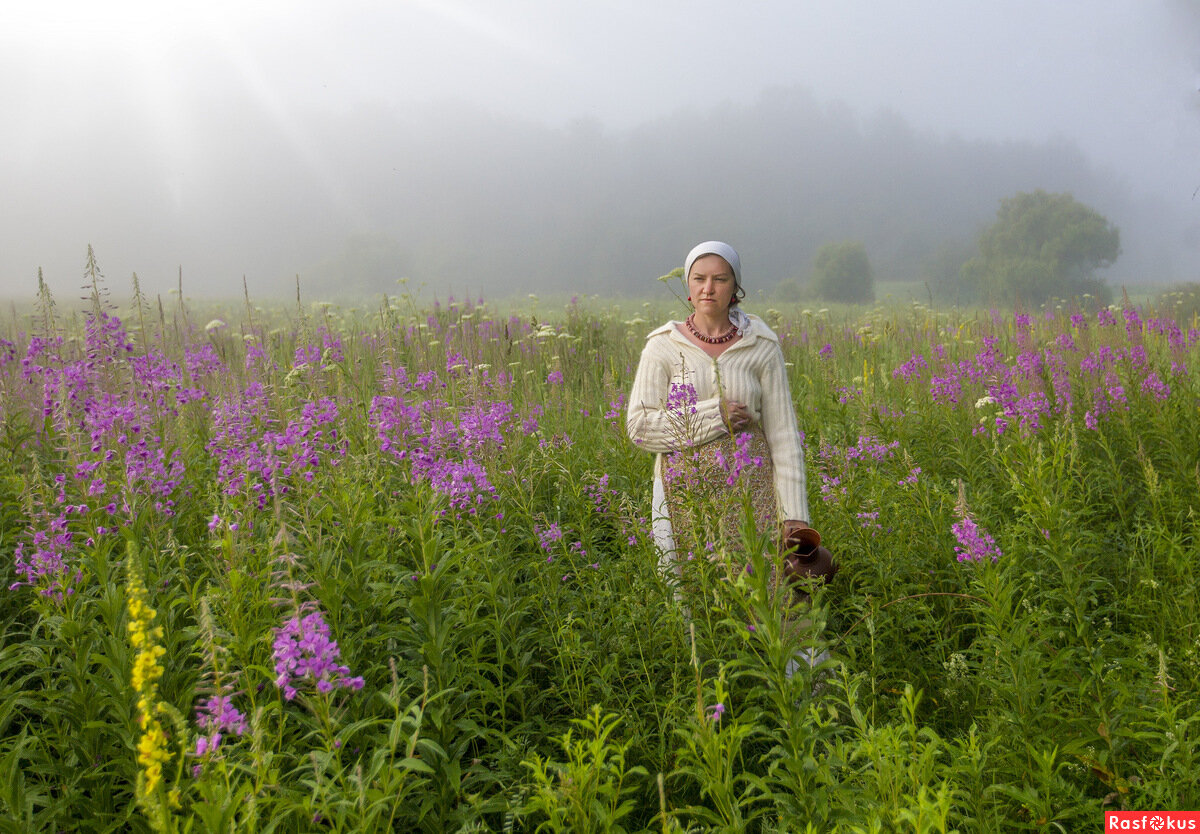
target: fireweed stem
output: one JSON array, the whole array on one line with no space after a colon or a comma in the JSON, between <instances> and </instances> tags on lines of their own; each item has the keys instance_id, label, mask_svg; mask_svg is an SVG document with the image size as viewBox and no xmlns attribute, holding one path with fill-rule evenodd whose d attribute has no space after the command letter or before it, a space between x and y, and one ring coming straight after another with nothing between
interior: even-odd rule
<instances>
[{"instance_id":1,"label":"fireweed stem","mask_svg":"<svg viewBox=\"0 0 1200 834\"><path fill-rule=\"evenodd\" d=\"M929 597L953 597L972 600L986 604L986 600L973 595L953 592L926 592L917 594L909 595L892 600L863 615L846 630L830 648L835 649L842 644L854 629L863 622L876 610L882 610L900 602Z\"/></svg>"}]
</instances>

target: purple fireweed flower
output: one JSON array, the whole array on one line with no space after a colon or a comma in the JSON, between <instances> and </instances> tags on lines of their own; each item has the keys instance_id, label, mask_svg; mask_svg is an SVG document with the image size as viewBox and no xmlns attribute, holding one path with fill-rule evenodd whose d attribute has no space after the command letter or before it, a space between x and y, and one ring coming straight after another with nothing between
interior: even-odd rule
<instances>
[{"instance_id":1,"label":"purple fireweed flower","mask_svg":"<svg viewBox=\"0 0 1200 834\"><path fill-rule=\"evenodd\" d=\"M962 381L957 372L957 368L953 366L947 366L948 373L944 376L935 375L931 377L930 395L934 403L942 403L950 405L958 405L963 389Z\"/></svg>"},{"instance_id":2,"label":"purple fireweed flower","mask_svg":"<svg viewBox=\"0 0 1200 834\"><path fill-rule=\"evenodd\" d=\"M1017 358L1017 370L1021 377L1027 380L1039 378L1044 366L1042 352L1037 350L1032 350L1021 353Z\"/></svg>"},{"instance_id":3,"label":"purple fireweed flower","mask_svg":"<svg viewBox=\"0 0 1200 834\"><path fill-rule=\"evenodd\" d=\"M1054 345L1061 350L1074 351L1076 348L1073 336L1069 333L1061 333L1054 341Z\"/></svg>"},{"instance_id":4,"label":"purple fireweed flower","mask_svg":"<svg viewBox=\"0 0 1200 834\"><path fill-rule=\"evenodd\" d=\"M736 484L744 470L749 466L760 467L764 465L762 456L753 454L750 447L754 436L749 432L743 432L735 436L735 449L732 462L728 460L720 449L713 454L718 464L726 474L726 483L731 486Z\"/></svg>"},{"instance_id":5,"label":"purple fireweed flower","mask_svg":"<svg viewBox=\"0 0 1200 834\"><path fill-rule=\"evenodd\" d=\"M416 380L413 384L413 388L422 392L427 390L431 387L445 387L438 377L436 372L432 371L418 373Z\"/></svg>"},{"instance_id":6,"label":"purple fireweed flower","mask_svg":"<svg viewBox=\"0 0 1200 834\"><path fill-rule=\"evenodd\" d=\"M1034 391L1018 399L1013 405L1011 415L1017 417L1023 430L1032 432L1040 430L1042 426L1041 418L1050 413L1050 406L1049 401L1045 394L1039 391Z\"/></svg>"},{"instance_id":7,"label":"purple fireweed flower","mask_svg":"<svg viewBox=\"0 0 1200 834\"><path fill-rule=\"evenodd\" d=\"M688 383L671 383L665 408L670 412L680 415L696 413L697 394L693 385Z\"/></svg>"},{"instance_id":8,"label":"purple fireweed flower","mask_svg":"<svg viewBox=\"0 0 1200 834\"><path fill-rule=\"evenodd\" d=\"M926 358L921 354L913 354L909 360L893 370L893 378L907 381L917 377L921 376L923 371L929 367Z\"/></svg>"},{"instance_id":9,"label":"purple fireweed flower","mask_svg":"<svg viewBox=\"0 0 1200 834\"><path fill-rule=\"evenodd\" d=\"M716 449L713 454L717 465L724 471L729 472L730 466L725 457L722 449Z\"/></svg>"},{"instance_id":10,"label":"purple fireweed flower","mask_svg":"<svg viewBox=\"0 0 1200 834\"><path fill-rule=\"evenodd\" d=\"M561 385L564 381L564 377L561 371L556 370L549 373L546 379L546 383L550 385Z\"/></svg>"},{"instance_id":11,"label":"purple fireweed flower","mask_svg":"<svg viewBox=\"0 0 1200 834\"><path fill-rule=\"evenodd\" d=\"M269 370L278 366L268 353L255 341L248 341L246 344L246 352L244 364L245 370L250 371L254 370L260 366L264 370Z\"/></svg>"},{"instance_id":12,"label":"purple fireweed flower","mask_svg":"<svg viewBox=\"0 0 1200 834\"><path fill-rule=\"evenodd\" d=\"M189 374L193 377L205 377L225 373L226 369L212 344L204 344L185 348L184 355Z\"/></svg>"},{"instance_id":13,"label":"purple fireweed flower","mask_svg":"<svg viewBox=\"0 0 1200 834\"><path fill-rule=\"evenodd\" d=\"M715 723L719 723L726 710L724 704L719 702L707 708L706 713L707 717Z\"/></svg>"},{"instance_id":14,"label":"purple fireweed flower","mask_svg":"<svg viewBox=\"0 0 1200 834\"><path fill-rule=\"evenodd\" d=\"M618 419L625 412L626 399L624 393L619 393L617 398L610 402L608 411L605 412L604 419L614 421Z\"/></svg>"},{"instance_id":15,"label":"purple fireweed flower","mask_svg":"<svg viewBox=\"0 0 1200 834\"><path fill-rule=\"evenodd\" d=\"M867 511L857 513L856 516L860 521L860 525L863 529L872 530L882 529L882 525L878 524L879 511Z\"/></svg>"},{"instance_id":16,"label":"purple fireweed flower","mask_svg":"<svg viewBox=\"0 0 1200 834\"><path fill-rule=\"evenodd\" d=\"M544 528L535 524L534 530L539 542L540 547L547 553L551 553L553 543L560 541L563 537L563 531L556 522Z\"/></svg>"},{"instance_id":17,"label":"purple fireweed flower","mask_svg":"<svg viewBox=\"0 0 1200 834\"><path fill-rule=\"evenodd\" d=\"M585 484L583 488L584 493L591 499L593 509L598 513L605 514L610 510L613 497L619 495L618 491L608 488L609 475L605 474L599 478L595 484Z\"/></svg>"},{"instance_id":18,"label":"purple fireweed flower","mask_svg":"<svg viewBox=\"0 0 1200 834\"><path fill-rule=\"evenodd\" d=\"M1163 381L1157 372L1152 371L1143 380L1141 386L1141 390L1143 394L1148 394L1160 401L1164 401L1169 398L1171 390L1169 384Z\"/></svg>"},{"instance_id":19,"label":"purple fireweed flower","mask_svg":"<svg viewBox=\"0 0 1200 834\"><path fill-rule=\"evenodd\" d=\"M1178 351L1185 349L1186 345L1186 341L1183 333L1180 327L1175 323L1171 321L1168 336L1168 344L1173 350Z\"/></svg>"},{"instance_id":20,"label":"purple fireweed flower","mask_svg":"<svg viewBox=\"0 0 1200 834\"><path fill-rule=\"evenodd\" d=\"M820 486L820 493L823 501L830 502L835 500L839 497L845 497L848 493L847 487L842 485L840 476L827 474L821 471Z\"/></svg>"},{"instance_id":21,"label":"purple fireweed flower","mask_svg":"<svg viewBox=\"0 0 1200 834\"><path fill-rule=\"evenodd\" d=\"M497 497L497 490L491 483L484 468L469 457L459 461L420 452L413 456L413 475L427 479L434 490L448 498L450 506L457 510L466 510L473 515L477 506Z\"/></svg>"},{"instance_id":22,"label":"purple fireweed flower","mask_svg":"<svg viewBox=\"0 0 1200 834\"><path fill-rule=\"evenodd\" d=\"M100 364L113 364L135 349L121 325L120 319L101 310L98 317L89 314L85 327L85 342L88 367L94 367Z\"/></svg>"},{"instance_id":23,"label":"purple fireweed flower","mask_svg":"<svg viewBox=\"0 0 1200 834\"><path fill-rule=\"evenodd\" d=\"M457 432L457 444L464 452L479 452L502 445L504 441L504 431L516 420L517 414L511 403L504 401L496 401L486 406L480 405L472 405L462 410L458 415Z\"/></svg>"},{"instance_id":24,"label":"purple fireweed flower","mask_svg":"<svg viewBox=\"0 0 1200 834\"><path fill-rule=\"evenodd\" d=\"M8 587L10 591L24 585L37 586L41 594L58 600L74 592L74 583L78 581L81 575L75 562L72 532L67 529L67 512L49 520L46 529L28 528L29 542L19 542L14 549L15 569L19 579Z\"/></svg>"},{"instance_id":25,"label":"purple fireweed flower","mask_svg":"<svg viewBox=\"0 0 1200 834\"><path fill-rule=\"evenodd\" d=\"M386 364L381 368L380 375L384 390L392 390L400 392L407 392L410 386L408 372L406 367L402 365L396 365Z\"/></svg>"},{"instance_id":26,"label":"purple fireweed flower","mask_svg":"<svg viewBox=\"0 0 1200 834\"><path fill-rule=\"evenodd\" d=\"M293 368L316 365L320 360L321 356L320 348L315 345L304 345L296 347L293 360Z\"/></svg>"},{"instance_id":27,"label":"purple fireweed flower","mask_svg":"<svg viewBox=\"0 0 1200 834\"><path fill-rule=\"evenodd\" d=\"M377 396L372 399L368 412L368 419L375 431L383 452L392 454L399 458L407 457L411 438L422 434L421 416L418 407L407 405L401 397L389 396Z\"/></svg>"},{"instance_id":28,"label":"purple fireweed flower","mask_svg":"<svg viewBox=\"0 0 1200 834\"><path fill-rule=\"evenodd\" d=\"M899 441L893 441L889 443L885 443L870 436L860 436L856 445L845 450L844 457L846 461L863 460L870 459L876 461L881 461L890 457L899 447Z\"/></svg>"},{"instance_id":29,"label":"purple fireweed flower","mask_svg":"<svg viewBox=\"0 0 1200 834\"><path fill-rule=\"evenodd\" d=\"M958 542L955 551L959 562L970 561L978 562L990 557L993 562L998 560L1001 553L992 536L979 526L969 513L963 508L959 508L959 520L950 527Z\"/></svg>"},{"instance_id":30,"label":"purple fireweed flower","mask_svg":"<svg viewBox=\"0 0 1200 834\"><path fill-rule=\"evenodd\" d=\"M331 639L330 630L321 613L317 611L301 618L297 613L274 630L274 650L276 682L287 700L292 700L298 693L298 687L310 684L321 694L327 694L337 687L345 687L357 690L363 688L363 677L350 677L348 667L338 663L340 652L337 642Z\"/></svg>"},{"instance_id":31,"label":"purple fireweed flower","mask_svg":"<svg viewBox=\"0 0 1200 834\"><path fill-rule=\"evenodd\" d=\"M1145 371L1149 369L1149 357L1144 345L1132 345L1126 350L1125 355L1129 362L1131 367L1136 371Z\"/></svg>"},{"instance_id":32,"label":"purple fireweed flower","mask_svg":"<svg viewBox=\"0 0 1200 834\"><path fill-rule=\"evenodd\" d=\"M1122 313L1125 320L1125 328L1128 336L1132 336L1135 332L1140 333L1142 329L1142 323L1136 310L1129 308L1125 308Z\"/></svg>"},{"instance_id":33,"label":"purple fireweed flower","mask_svg":"<svg viewBox=\"0 0 1200 834\"><path fill-rule=\"evenodd\" d=\"M298 417L282 425L271 417L271 407L267 393L261 383L250 383L240 395L218 404L214 410L212 435L206 448L218 461L218 483L226 495L246 494L255 498L261 510L275 493L289 491L286 479L296 476L311 482L322 464L337 465L348 451L348 442L341 437L338 423L339 411L334 400L326 398L304 404Z\"/></svg>"},{"instance_id":34,"label":"purple fireweed flower","mask_svg":"<svg viewBox=\"0 0 1200 834\"><path fill-rule=\"evenodd\" d=\"M1046 366L1050 371L1051 387L1055 400L1055 412L1060 415L1070 414L1072 408L1073 398L1072 390L1066 361L1062 356L1047 349L1044 357Z\"/></svg>"},{"instance_id":35,"label":"purple fireweed flower","mask_svg":"<svg viewBox=\"0 0 1200 834\"><path fill-rule=\"evenodd\" d=\"M564 433L555 435L551 438L542 437L539 441L539 449L545 450L550 449L570 449L573 445L573 439L568 435Z\"/></svg>"},{"instance_id":36,"label":"purple fireweed flower","mask_svg":"<svg viewBox=\"0 0 1200 834\"><path fill-rule=\"evenodd\" d=\"M448 375L452 378L460 378L465 375L470 364L463 354L453 350L448 349L446 353L445 362L445 369ZM455 329L455 325L451 325L450 329L451 333Z\"/></svg>"},{"instance_id":37,"label":"purple fireweed flower","mask_svg":"<svg viewBox=\"0 0 1200 834\"><path fill-rule=\"evenodd\" d=\"M224 735L230 733L240 736L248 730L246 719L232 704L232 697L215 694L200 704L196 711L197 726L203 732L197 739L194 755L200 757L213 753L219 746Z\"/></svg>"},{"instance_id":38,"label":"purple fireweed flower","mask_svg":"<svg viewBox=\"0 0 1200 834\"><path fill-rule=\"evenodd\" d=\"M1127 401L1126 393L1123 385L1119 384L1114 378L1108 381L1107 394L1110 402L1116 404L1125 404Z\"/></svg>"}]
</instances>

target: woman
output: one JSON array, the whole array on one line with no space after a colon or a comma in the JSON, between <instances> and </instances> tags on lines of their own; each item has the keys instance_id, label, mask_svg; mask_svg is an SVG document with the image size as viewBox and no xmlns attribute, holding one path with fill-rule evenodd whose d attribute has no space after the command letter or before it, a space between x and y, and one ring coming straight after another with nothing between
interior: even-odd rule
<instances>
[{"instance_id":1,"label":"woman","mask_svg":"<svg viewBox=\"0 0 1200 834\"><path fill-rule=\"evenodd\" d=\"M725 500L715 527L694 513L695 503L682 500L692 487L740 485L749 490L758 527L777 543L781 519L783 535L817 545L821 538L809 525L804 456L778 336L758 317L745 314L738 306L742 296L740 260L735 250L723 242L709 241L692 248L683 270L694 312L683 322L670 321L649 334L639 363L627 411L627 433L641 448L656 453L653 493L653 528L663 567L682 577L681 563L721 544L736 550L743 509L737 501Z\"/></svg>"}]
</instances>

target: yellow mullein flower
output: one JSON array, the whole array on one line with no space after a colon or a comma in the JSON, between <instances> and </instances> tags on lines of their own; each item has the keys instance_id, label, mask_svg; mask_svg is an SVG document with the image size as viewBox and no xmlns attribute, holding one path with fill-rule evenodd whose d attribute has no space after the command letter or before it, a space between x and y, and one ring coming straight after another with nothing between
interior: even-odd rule
<instances>
[{"instance_id":1,"label":"yellow mullein flower","mask_svg":"<svg viewBox=\"0 0 1200 834\"><path fill-rule=\"evenodd\" d=\"M132 682L135 689L139 692L146 692L156 688L158 678L162 675L163 669L158 659L165 654L165 649L158 645L153 645L138 653L135 659L132 674Z\"/></svg>"},{"instance_id":2,"label":"yellow mullein flower","mask_svg":"<svg viewBox=\"0 0 1200 834\"><path fill-rule=\"evenodd\" d=\"M162 766L171 759L166 749L167 739L161 725L156 719L151 718L148 722L148 726L144 726L144 731L138 746L138 760L145 777L145 784L144 789L146 794L153 794L162 780Z\"/></svg>"},{"instance_id":3,"label":"yellow mullein flower","mask_svg":"<svg viewBox=\"0 0 1200 834\"><path fill-rule=\"evenodd\" d=\"M137 786L138 801L154 829L162 831L167 828L168 807L179 807L179 790L171 788L164 803L160 789L164 784L164 765L168 765L172 758L166 733L158 718L159 713L176 715L168 705L159 701L157 687L164 670L161 660L165 653L162 628L153 624L158 613L148 604L148 592L136 570L131 567L127 590L128 631L130 643L135 652L131 673L131 682L137 695L138 720L142 733L137 746L137 758L140 771Z\"/></svg>"}]
</instances>

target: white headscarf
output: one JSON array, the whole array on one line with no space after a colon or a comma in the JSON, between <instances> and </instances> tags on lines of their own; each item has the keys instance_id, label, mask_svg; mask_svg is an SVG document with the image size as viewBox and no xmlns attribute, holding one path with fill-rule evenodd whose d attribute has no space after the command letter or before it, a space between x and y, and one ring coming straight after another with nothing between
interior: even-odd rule
<instances>
[{"instance_id":1,"label":"white headscarf","mask_svg":"<svg viewBox=\"0 0 1200 834\"><path fill-rule=\"evenodd\" d=\"M720 241L706 241L695 246L689 253L685 261L684 270L684 279L687 280L694 262L705 255L718 255L728 263L733 272L735 283L735 295L741 286L741 278L740 259L736 251L729 245ZM750 320L748 315L740 310L739 306L731 306L728 313L731 324L736 328L739 335L744 336L750 327Z\"/></svg>"}]
</instances>

